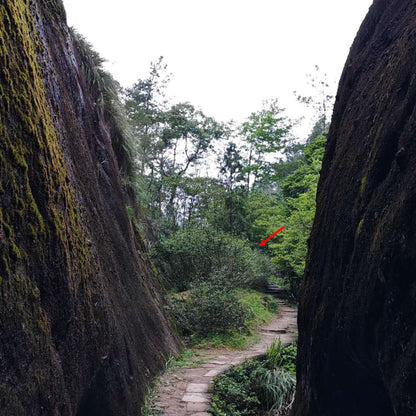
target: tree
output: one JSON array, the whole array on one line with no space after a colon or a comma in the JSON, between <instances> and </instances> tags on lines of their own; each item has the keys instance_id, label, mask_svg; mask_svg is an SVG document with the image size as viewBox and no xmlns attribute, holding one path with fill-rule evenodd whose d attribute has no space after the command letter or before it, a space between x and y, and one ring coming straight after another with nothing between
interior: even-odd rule
<instances>
[{"instance_id":1,"label":"tree","mask_svg":"<svg viewBox=\"0 0 416 416\"><path fill-rule=\"evenodd\" d=\"M163 116L164 126L161 136L161 141L162 145L159 150L159 157L158 172L162 180L163 185L168 196L166 203L166 212L169 218L172 222L176 221L175 199L177 195L177 191L182 180L189 171L195 168L211 146L212 141L221 138L226 132L222 125L211 118L204 115L200 110L196 110L190 103L180 103L171 107Z\"/></svg>"},{"instance_id":2,"label":"tree","mask_svg":"<svg viewBox=\"0 0 416 416\"><path fill-rule=\"evenodd\" d=\"M166 98L165 91L170 79L170 74L167 73L167 66L163 61L163 57L159 57L157 61L150 64L150 72L148 77L144 79L139 79L132 87L125 90L125 107L136 138L136 144L135 149L139 163L139 174L143 175L152 171L154 160L158 151L158 139L162 122L161 115L167 110L168 102Z\"/></svg>"},{"instance_id":3,"label":"tree","mask_svg":"<svg viewBox=\"0 0 416 416\"><path fill-rule=\"evenodd\" d=\"M276 99L263 102L263 108L259 111L251 114L241 128L241 135L247 143L247 156L246 165L243 172L247 174L247 188L249 189L256 184L259 179L267 180L270 176L271 168L271 163L266 157L267 154L277 153L282 150L289 139L289 134L292 127L286 116L283 115L284 109L280 108ZM250 180L253 175L253 181Z\"/></svg>"},{"instance_id":4,"label":"tree","mask_svg":"<svg viewBox=\"0 0 416 416\"><path fill-rule=\"evenodd\" d=\"M318 65L315 65L315 73L306 75L309 84L315 93L309 96L304 96L295 91L293 91L298 101L313 109L316 116L315 123L315 127L321 127L321 134L328 129L329 123L329 117L332 112L334 101L334 95L330 93L330 84L326 73L322 74ZM315 137L319 137L318 136L315 132Z\"/></svg>"},{"instance_id":5,"label":"tree","mask_svg":"<svg viewBox=\"0 0 416 416\"><path fill-rule=\"evenodd\" d=\"M224 153L220 169L220 173L224 178L226 187L231 190L240 182L243 180L243 176L242 172L243 168L243 160L242 156L235 143L230 142L227 147Z\"/></svg>"},{"instance_id":6,"label":"tree","mask_svg":"<svg viewBox=\"0 0 416 416\"><path fill-rule=\"evenodd\" d=\"M125 103L128 115L133 127L136 139L136 158L140 167L136 180L138 184L137 188L141 188L140 194L146 205L145 209L154 221L154 225L160 224L164 228L175 228L186 203L178 198L181 183L190 172L194 171L211 146L211 142L227 134L224 126L213 119L206 116L189 103L178 103L170 106L164 93L169 79L163 59L159 58L156 62L151 64L150 74L146 79L140 80L131 88L126 90L126 98Z\"/></svg>"},{"instance_id":7,"label":"tree","mask_svg":"<svg viewBox=\"0 0 416 416\"><path fill-rule=\"evenodd\" d=\"M307 241L312 225L315 212L315 205L316 191L326 140L325 136L321 136L310 143L305 147L302 158L298 162L298 168L285 178L282 184L282 195L284 203L276 212L275 219L276 223L272 225L281 224L285 226L285 231L272 240L268 247L272 253L272 259L278 269L283 272L289 284L292 294L297 297L304 268L307 251ZM274 227L270 227L268 232L274 232Z\"/></svg>"}]
</instances>

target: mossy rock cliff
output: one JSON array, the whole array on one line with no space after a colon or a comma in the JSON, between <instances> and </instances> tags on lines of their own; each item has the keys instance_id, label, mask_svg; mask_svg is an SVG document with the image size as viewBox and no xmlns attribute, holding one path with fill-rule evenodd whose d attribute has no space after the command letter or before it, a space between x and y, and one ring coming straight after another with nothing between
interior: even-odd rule
<instances>
[{"instance_id":1,"label":"mossy rock cliff","mask_svg":"<svg viewBox=\"0 0 416 416\"><path fill-rule=\"evenodd\" d=\"M80 58L66 24L65 13L60 0L5 0L0 3L0 349L0 415L89 415L139 415L145 387L151 376L163 365L163 357L178 350L178 343L163 312L160 289L147 256L137 250L139 246L125 208L130 199L122 186L117 159L112 144L114 125L97 103L96 95L89 87Z\"/></svg>"},{"instance_id":2,"label":"mossy rock cliff","mask_svg":"<svg viewBox=\"0 0 416 416\"><path fill-rule=\"evenodd\" d=\"M341 78L318 189L316 215L311 237L299 312L298 382L296 399L292 415L297 416L410 416L416 414L416 241L416 16L415 2L408 0L375 0L353 44Z\"/></svg>"}]
</instances>

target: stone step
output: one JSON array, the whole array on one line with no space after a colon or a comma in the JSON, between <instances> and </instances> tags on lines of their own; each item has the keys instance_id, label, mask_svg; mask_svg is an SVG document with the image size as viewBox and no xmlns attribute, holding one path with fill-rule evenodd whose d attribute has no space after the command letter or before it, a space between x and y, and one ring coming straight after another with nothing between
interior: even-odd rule
<instances>
[{"instance_id":1,"label":"stone step","mask_svg":"<svg viewBox=\"0 0 416 416\"><path fill-rule=\"evenodd\" d=\"M269 333L274 334L283 334L287 333L287 330L285 329L263 329L265 330L261 330L260 333L265 333L265 334Z\"/></svg>"}]
</instances>

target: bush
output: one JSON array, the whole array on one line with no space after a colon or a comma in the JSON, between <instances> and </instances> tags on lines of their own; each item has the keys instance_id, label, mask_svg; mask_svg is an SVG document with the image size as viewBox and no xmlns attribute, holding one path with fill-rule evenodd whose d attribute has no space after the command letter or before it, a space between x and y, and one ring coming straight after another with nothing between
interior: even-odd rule
<instances>
[{"instance_id":1,"label":"bush","mask_svg":"<svg viewBox=\"0 0 416 416\"><path fill-rule=\"evenodd\" d=\"M296 384L293 365L296 355L296 345L292 345L282 348L281 342L271 344L265 356L258 359L246 361L239 365L231 367L221 375L215 378L211 412L217 416L236 416L266 414L272 414L276 416L285 416L289 413L295 390Z\"/></svg>"},{"instance_id":2,"label":"bush","mask_svg":"<svg viewBox=\"0 0 416 416\"><path fill-rule=\"evenodd\" d=\"M234 329L241 332L246 328L245 322L249 316L249 310L242 306L237 295L234 291L219 286L211 282L192 285L188 298L184 299L173 298L170 302L170 309L178 325L182 330L185 335L198 334L204 335L215 332L224 334L227 330Z\"/></svg>"},{"instance_id":3,"label":"bush","mask_svg":"<svg viewBox=\"0 0 416 416\"><path fill-rule=\"evenodd\" d=\"M211 275L210 281L192 285L191 290L170 296L170 310L176 321L177 326L184 335L190 336L189 340L193 346L205 348L233 348L237 349L246 348L250 343L258 341L258 335L253 330L263 324L268 323L272 320L279 309L279 305L270 295L266 295L253 290L232 289L224 284L220 273Z\"/></svg>"},{"instance_id":4,"label":"bush","mask_svg":"<svg viewBox=\"0 0 416 416\"><path fill-rule=\"evenodd\" d=\"M246 361L239 365L233 366L226 370L222 375L215 378L214 383L214 393L212 398L211 411L216 416L234 416L256 415L258 412L260 402L254 389L254 375L261 365L258 361Z\"/></svg>"},{"instance_id":5,"label":"bush","mask_svg":"<svg viewBox=\"0 0 416 416\"><path fill-rule=\"evenodd\" d=\"M155 245L152 251L153 260L167 281L167 286L180 291L187 290L192 282L209 281L214 274L222 274L222 280L227 286L240 287L259 287L264 286L268 279L273 273L273 266L270 260L260 252L251 249L246 241L217 230L193 226L189 226L178 231Z\"/></svg>"}]
</instances>

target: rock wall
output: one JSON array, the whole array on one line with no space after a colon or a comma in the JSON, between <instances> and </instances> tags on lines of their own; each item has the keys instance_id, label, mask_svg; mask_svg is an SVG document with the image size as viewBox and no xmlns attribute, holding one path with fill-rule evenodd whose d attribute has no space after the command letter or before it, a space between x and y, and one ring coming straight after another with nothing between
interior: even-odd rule
<instances>
[{"instance_id":1,"label":"rock wall","mask_svg":"<svg viewBox=\"0 0 416 416\"><path fill-rule=\"evenodd\" d=\"M407 0L375 0L353 44L340 82L317 194L317 210L311 237L299 311L299 351L298 386L293 415L299 416L412 415L416 414L416 254L416 18L415 2Z\"/></svg>"},{"instance_id":2,"label":"rock wall","mask_svg":"<svg viewBox=\"0 0 416 416\"><path fill-rule=\"evenodd\" d=\"M139 415L146 385L171 352L178 352L178 342L163 311L160 289L147 254L133 230L126 209L129 199L123 188L111 140L113 125L107 119L87 85L87 80L66 24L65 12L60 0L2 0L0 6L0 314L0 415L75 415L80 416Z\"/></svg>"}]
</instances>

